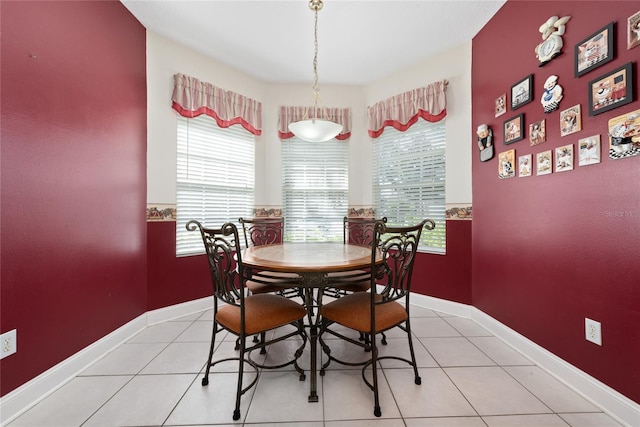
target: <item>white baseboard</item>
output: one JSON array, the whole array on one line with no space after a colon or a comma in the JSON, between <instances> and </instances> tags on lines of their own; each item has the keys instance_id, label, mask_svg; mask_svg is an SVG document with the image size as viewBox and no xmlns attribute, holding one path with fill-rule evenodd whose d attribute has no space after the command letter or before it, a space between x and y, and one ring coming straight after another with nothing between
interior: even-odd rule
<instances>
[{"instance_id":1,"label":"white baseboard","mask_svg":"<svg viewBox=\"0 0 640 427\"><path fill-rule=\"evenodd\" d=\"M539 366L600 408L619 422L632 427L640 426L640 405L620 393L557 356L476 308L472 306L471 313L471 319L524 355Z\"/></svg>"},{"instance_id":2,"label":"white baseboard","mask_svg":"<svg viewBox=\"0 0 640 427\"><path fill-rule=\"evenodd\" d=\"M208 297L144 313L106 336L88 346L2 397L0 401L0 426L4 426L68 382L89 366L148 326L153 324L202 311L212 307L212 297Z\"/></svg>"},{"instance_id":3,"label":"white baseboard","mask_svg":"<svg viewBox=\"0 0 640 427\"><path fill-rule=\"evenodd\" d=\"M468 305L417 294L411 294L412 304L441 312L471 319L515 349L569 387L599 407L606 413L622 424L632 427L640 426L640 405L545 349L473 306Z\"/></svg>"}]
</instances>

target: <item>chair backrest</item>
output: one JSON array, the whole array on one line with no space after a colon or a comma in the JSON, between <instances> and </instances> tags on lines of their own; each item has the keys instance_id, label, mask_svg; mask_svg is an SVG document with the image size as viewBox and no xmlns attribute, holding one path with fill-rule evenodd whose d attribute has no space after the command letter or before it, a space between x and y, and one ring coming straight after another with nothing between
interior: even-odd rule
<instances>
[{"instance_id":1,"label":"chair backrest","mask_svg":"<svg viewBox=\"0 0 640 427\"><path fill-rule=\"evenodd\" d=\"M371 218L343 217L343 219L343 242L346 244L352 244L370 246L374 239L374 226L377 221L387 222L386 216L378 220Z\"/></svg>"},{"instance_id":2,"label":"chair backrest","mask_svg":"<svg viewBox=\"0 0 640 427\"><path fill-rule=\"evenodd\" d=\"M436 228L433 220L424 220L415 226L388 226L382 221L376 221L374 238L382 257L382 264L376 268L375 261L376 248L372 248L372 270L376 271L376 276L372 281L372 289L375 289L375 285L382 285L384 289L378 290L378 294L382 295L381 303L392 301L409 295L411 288L411 278L416 255L423 228L430 230Z\"/></svg>"},{"instance_id":3,"label":"chair backrest","mask_svg":"<svg viewBox=\"0 0 640 427\"><path fill-rule=\"evenodd\" d=\"M245 294L241 290L240 283L243 272L238 231L236 226L232 223L225 223L218 229L204 227L201 223L195 220L191 220L185 225L188 231L200 230L209 265L213 288L214 299L217 308L218 299L233 305L241 305Z\"/></svg>"},{"instance_id":4,"label":"chair backrest","mask_svg":"<svg viewBox=\"0 0 640 427\"><path fill-rule=\"evenodd\" d=\"M271 217L267 218L257 218L249 219L239 218L239 221L242 225L244 234L245 244L247 247L278 243L282 243L283 239L284 222L284 218L280 217L276 218Z\"/></svg>"}]
</instances>

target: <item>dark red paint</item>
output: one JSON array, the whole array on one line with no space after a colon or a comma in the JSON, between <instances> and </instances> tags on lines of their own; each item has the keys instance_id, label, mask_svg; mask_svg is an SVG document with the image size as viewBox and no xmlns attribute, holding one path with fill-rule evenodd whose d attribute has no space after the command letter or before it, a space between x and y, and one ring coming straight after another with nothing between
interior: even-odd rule
<instances>
[{"instance_id":1,"label":"dark red paint","mask_svg":"<svg viewBox=\"0 0 640 427\"><path fill-rule=\"evenodd\" d=\"M473 121L469 139L476 154L475 127L483 122L492 126L497 153L514 148L517 155L533 154L574 143L574 170L546 175L498 180L497 154L490 162L480 162L477 155L473 156L473 305L570 363L635 401L640 402L640 231L640 156L619 160L608 159L607 121L611 118L640 108L637 89L634 94L634 102L594 117L588 115L588 82L630 61L634 62L635 84L638 88L638 64L640 48L626 50L626 19L639 9L638 2L613 1L603 2L543 2L510 0L473 39L472 92ZM573 46L611 21L615 21L615 60L575 79ZM542 41L538 27L552 15L571 16L566 26L563 54L540 68L533 49ZM526 131L525 139L508 146L503 145L502 121L523 112L526 124L546 118L547 142L531 148ZM534 102L494 118L494 100L532 72L534 76ZM601 134L602 160L600 164L578 167L577 140L595 134ZM544 81L552 74L557 75L565 94L558 111L545 114L540 103ZM559 111L580 103L584 130L564 137L560 136ZM584 322L585 316L602 322L603 347L585 341Z\"/></svg>"},{"instance_id":2,"label":"dark red paint","mask_svg":"<svg viewBox=\"0 0 640 427\"><path fill-rule=\"evenodd\" d=\"M146 311L146 227L144 213L146 201L146 109L145 30L119 1L75 2L2 2L0 6L2 32L1 119L2 144L1 233L1 332L17 329L18 353L1 360L1 394L4 395L108 334Z\"/></svg>"},{"instance_id":3,"label":"dark red paint","mask_svg":"<svg viewBox=\"0 0 640 427\"><path fill-rule=\"evenodd\" d=\"M212 295L212 284L206 255L180 257L176 257L176 222L149 222L147 227L148 283L148 300L147 309L152 310Z\"/></svg>"}]
</instances>

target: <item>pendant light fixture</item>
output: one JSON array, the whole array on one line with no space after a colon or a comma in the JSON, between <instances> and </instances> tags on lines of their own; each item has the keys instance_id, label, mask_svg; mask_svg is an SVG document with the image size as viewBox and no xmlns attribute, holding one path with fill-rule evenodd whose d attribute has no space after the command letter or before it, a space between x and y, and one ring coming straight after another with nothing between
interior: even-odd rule
<instances>
[{"instance_id":1,"label":"pendant light fixture","mask_svg":"<svg viewBox=\"0 0 640 427\"><path fill-rule=\"evenodd\" d=\"M319 98L317 61L318 53L318 11L322 9L323 5L322 0L309 0L309 7L314 13L314 52L313 69L314 73L313 94L313 107L306 107L302 120L290 123L288 127L291 132L297 137L309 142L323 142L334 138L339 134L343 127L341 124L329 120L328 111L320 104Z\"/></svg>"}]
</instances>

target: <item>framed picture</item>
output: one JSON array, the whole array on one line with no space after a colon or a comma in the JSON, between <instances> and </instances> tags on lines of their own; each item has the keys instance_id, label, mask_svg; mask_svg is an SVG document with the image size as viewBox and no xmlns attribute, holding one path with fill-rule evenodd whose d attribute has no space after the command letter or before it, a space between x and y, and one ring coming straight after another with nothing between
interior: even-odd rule
<instances>
[{"instance_id":1,"label":"framed picture","mask_svg":"<svg viewBox=\"0 0 640 427\"><path fill-rule=\"evenodd\" d=\"M582 41L575 45L575 67L574 72L576 78L612 60L614 55L614 43L613 39L614 33L614 23L611 22Z\"/></svg>"},{"instance_id":2,"label":"framed picture","mask_svg":"<svg viewBox=\"0 0 640 427\"><path fill-rule=\"evenodd\" d=\"M495 100L495 117L498 117L506 113L506 94L507 93L503 94Z\"/></svg>"},{"instance_id":3,"label":"framed picture","mask_svg":"<svg viewBox=\"0 0 640 427\"><path fill-rule=\"evenodd\" d=\"M524 115L520 113L519 115L505 121L503 125L504 144L507 145L523 139L524 137Z\"/></svg>"},{"instance_id":4,"label":"framed picture","mask_svg":"<svg viewBox=\"0 0 640 427\"><path fill-rule=\"evenodd\" d=\"M619 159L633 156L640 155L640 109L613 118L608 121L608 129L610 141L610 146L609 157L612 159Z\"/></svg>"},{"instance_id":5,"label":"framed picture","mask_svg":"<svg viewBox=\"0 0 640 427\"><path fill-rule=\"evenodd\" d=\"M551 150L547 150L536 155L536 175L544 175L552 173L552 167Z\"/></svg>"},{"instance_id":6,"label":"framed picture","mask_svg":"<svg viewBox=\"0 0 640 427\"><path fill-rule=\"evenodd\" d=\"M574 157L573 154L573 144L563 146L555 148L555 166L556 172L561 172L566 171L573 170Z\"/></svg>"},{"instance_id":7,"label":"framed picture","mask_svg":"<svg viewBox=\"0 0 640 427\"><path fill-rule=\"evenodd\" d=\"M600 145L600 134L584 138L583 138L578 141L579 162L579 166L582 166L600 163L601 150Z\"/></svg>"},{"instance_id":8,"label":"framed picture","mask_svg":"<svg viewBox=\"0 0 640 427\"><path fill-rule=\"evenodd\" d=\"M633 92L633 72L632 63L630 62L590 82L588 86L589 106L589 115L593 116L632 102Z\"/></svg>"},{"instance_id":9,"label":"framed picture","mask_svg":"<svg viewBox=\"0 0 640 427\"><path fill-rule=\"evenodd\" d=\"M581 105L579 104L562 111L561 110L560 117L560 128L562 137L579 131L582 129L581 116Z\"/></svg>"},{"instance_id":10,"label":"framed picture","mask_svg":"<svg viewBox=\"0 0 640 427\"><path fill-rule=\"evenodd\" d=\"M532 156L531 154L527 154L519 157L518 167L519 171L519 177L527 177L532 175Z\"/></svg>"},{"instance_id":11,"label":"framed picture","mask_svg":"<svg viewBox=\"0 0 640 427\"><path fill-rule=\"evenodd\" d=\"M531 74L522 80L518 82L511 87L511 109L514 110L532 101L533 99L533 75Z\"/></svg>"},{"instance_id":12,"label":"framed picture","mask_svg":"<svg viewBox=\"0 0 640 427\"><path fill-rule=\"evenodd\" d=\"M544 119L533 123L529 125L529 137L531 146L537 145L546 142L546 124Z\"/></svg>"},{"instance_id":13,"label":"framed picture","mask_svg":"<svg viewBox=\"0 0 640 427\"><path fill-rule=\"evenodd\" d=\"M515 150L510 150L499 153L498 158L498 175L500 179L513 178L515 175Z\"/></svg>"},{"instance_id":14,"label":"framed picture","mask_svg":"<svg viewBox=\"0 0 640 427\"><path fill-rule=\"evenodd\" d=\"M627 49L631 49L635 47L640 46L640 10L628 18L627 27Z\"/></svg>"}]
</instances>

